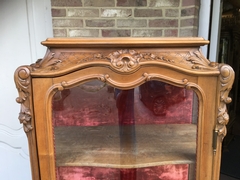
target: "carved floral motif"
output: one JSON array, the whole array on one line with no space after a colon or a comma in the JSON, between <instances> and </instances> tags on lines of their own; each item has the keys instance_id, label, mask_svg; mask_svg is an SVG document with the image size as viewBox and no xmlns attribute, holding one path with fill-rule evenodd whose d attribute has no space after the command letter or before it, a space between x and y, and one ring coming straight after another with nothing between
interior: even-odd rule
<instances>
[{"instance_id":1,"label":"carved floral motif","mask_svg":"<svg viewBox=\"0 0 240 180\"><path fill-rule=\"evenodd\" d=\"M19 93L19 97L16 98L16 101L21 104L21 109L18 117L20 121L23 125L24 130L26 133L32 130L33 128L31 124L31 119L32 117L30 107L30 102L29 98L31 94L31 79L29 67L24 66L20 66L15 72L15 77L14 75L15 83Z\"/></svg>"},{"instance_id":2,"label":"carved floral motif","mask_svg":"<svg viewBox=\"0 0 240 180\"><path fill-rule=\"evenodd\" d=\"M219 67L220 71L220 102L218 110L217 123L216 128L215 128L217 131L219 136L221 136L222 141L223 139L226 135L227 131L226 125L227 125L229 121L229 117L226 104L230 103L232 100L228 95L232 87L232 86L234 79L234 72L230 66L223 64L222 63Z\"/></svg>"},{"instance_id":3,"label":"carved floral motif","mask_svg":"<svg viewBox=\"0 0 240 180\"><path fill-rule=\"evenodd\" d=\"M141 61L149 61L153 60L167 62L173 63L176 62L172 59L171 59L168 58L166 57L170 55L171 57L171 53L167 52L164 52L159 55L152 53L144 53L140 54L142 55L142 57ZM176 53L173 54L176 55Z\"/></svg>"}]
</instances>

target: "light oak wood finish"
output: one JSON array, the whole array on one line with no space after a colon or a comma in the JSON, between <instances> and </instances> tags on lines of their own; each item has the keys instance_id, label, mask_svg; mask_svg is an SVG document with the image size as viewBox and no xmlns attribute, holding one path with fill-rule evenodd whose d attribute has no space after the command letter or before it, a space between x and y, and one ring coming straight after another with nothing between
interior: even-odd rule
<instances>
[{"instance_id":1,"label":"light oak wood finish","mask_svg":"<svg viewBox=\"0 0 240 180\"><path fill-rule=\"evenodd\" d=\"M211 62L203 56L199 48L209 42L201 38L111 38L107 39L49 39L41 43L49 48L44 58L31 65L19 67L15 73L15 80L19 93L17 100L21 105L20 122L24 124L24 129L28 136L30 149L31 162L33 174L33 179L52 180L56 179L55 168L55 156L51 106L53 96L57 91L74 87L87 81L97 79L117 88L126 89L131 89L142 84L147 81L152 80L159 80L176 86L194 90L198 96L199 104L199 116L197 129L196 180L215 180L219 179L219 173L221 153L221 146L222 140L226 134L226 125L229 119L226 106L232 100L227 96L230 90L234 79L234 73L231 67L225 64L219 64Z\"/></svg>"}]
</instances>

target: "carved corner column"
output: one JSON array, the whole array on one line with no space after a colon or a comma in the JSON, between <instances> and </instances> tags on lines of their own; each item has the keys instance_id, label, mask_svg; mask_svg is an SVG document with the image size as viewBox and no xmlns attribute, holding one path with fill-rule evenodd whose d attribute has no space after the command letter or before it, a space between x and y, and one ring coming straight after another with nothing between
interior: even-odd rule
<instances>
[{"instance_id":1,"label":"carved corner column","mask_svg":"<svg viewBox=\"0 0 240 180\"><path fill-rule=\"evenodd\" d=\"M17 103L21 104L21 107L18 119L19 119L20 123L24 124L23 125L23 128L26 133L30 132L33 128L31 121L32 117L32 114L30 106L30 102L32 94L31 79L30 71L29 67L25 66L21 66L15 71L14 78L17 90L18 90L19 95L20 96L16 98Z\"/></svg>"},{"instance_id":2,"label":"carved corner column","mask_svg":"<svg viewBox=\"0 0 240 180\"><path fill-rule=\"evenodd\" d=\"M215 130L218 132L218 136L220 136L221 141L223 140L227 133L227 130L226 125L228 124L229 120L229 115L227 109L227 104L231 102L233 100L228 96L233 84L235 75L233 69L228 65L224 64L220 64L219 66L220 74L219 79L220 77L220 85L219 83L220 89L220 102L218 108L217 122Z\"/></svg>"},{"instance_id":3,"label":"carved corner column","mask_svg":"<svg viewBox=\"0 0 240 180\"><path fill-rule=\"evenodd\" d=\"M33 176L36 180L40 179L38 163L37 145L36 138L35 130L34 126L33 113L32 91L31 76L31 67L29 66L21 66L15 70L14 78L15 84L19 94L19 97L16 98L17 103L21 104L20 112L18 117L19 121L23 124L23 128L28 138L30 157L32 173L32 178Z\"/></svg>"},{"instance_id":4,"label":"carved corner column","mask_svg":"<svg viewBox=\"0 0 240 180\"><path fill-rule=\"evenodd\" d=\"M227 129L226 125L228 124L229 120L229 116L227 108L227 104L231 102L232 100L230 96L229 98L229 93L232 88L233 82L234 82L235 74L231 66L224 64L219 64L219 69L220 73L219 78L219 87L218 93L219 97L218 101L218 105L215 129L213 133L213 150L214 154L213 159L213 165L214 169L219 169L220 171L220 165L222 142L224 138L227 134ZM213 174L213 179L219 179L219 171L214 171Z\"/></svg>"}]
</instances>

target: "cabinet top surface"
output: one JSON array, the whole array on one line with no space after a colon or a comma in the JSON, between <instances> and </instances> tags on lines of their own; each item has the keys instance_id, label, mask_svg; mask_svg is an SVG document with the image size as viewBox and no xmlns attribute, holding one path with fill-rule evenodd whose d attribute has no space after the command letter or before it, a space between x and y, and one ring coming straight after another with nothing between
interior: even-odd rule
<instances>
[{"instance_id":1,"label":"cabinet top surface","mask_svg":"<svg viewBox=\"0 0 240 180\"><path fill-rule=\"evenodd\" d=\"M187 37L183 38L49 38L42 42L42 45L49 47L191 47L202 46L210 43L209 42L209 41L204 39L200 37Z\"/></svg>"}]
</instances>

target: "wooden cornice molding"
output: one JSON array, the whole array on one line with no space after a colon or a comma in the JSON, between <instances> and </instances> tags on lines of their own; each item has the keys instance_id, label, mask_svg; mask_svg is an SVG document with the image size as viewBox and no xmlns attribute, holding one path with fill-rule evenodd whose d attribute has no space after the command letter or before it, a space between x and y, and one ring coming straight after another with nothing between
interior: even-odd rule
<instances>
[{"instance_id":1,"label":"wooden cornice molding","mask_svg":"<svg viewBox=\"0 0 240 180\"><path fill-rule=\"evenodd\" d=\"M190 73L194 72L198 74L207 74L205 73L219 74L216 63L212 62L205 58L200 49L200 47L209 43L210 42L201 38L193 37L189 38L95 38L83 39L59 38L48 39L41 43L49 48L44 58L31 65L32 69L32 77L55 77L70 73L82 68L91 67L94 63L94 66L108 66L115 71L121 73L132 73L138 70L142 66L153 64L160 66L168 66L169 68L176 69ZM88 51L90 47L92 51Z\"/></svg>"}]
</instances>

